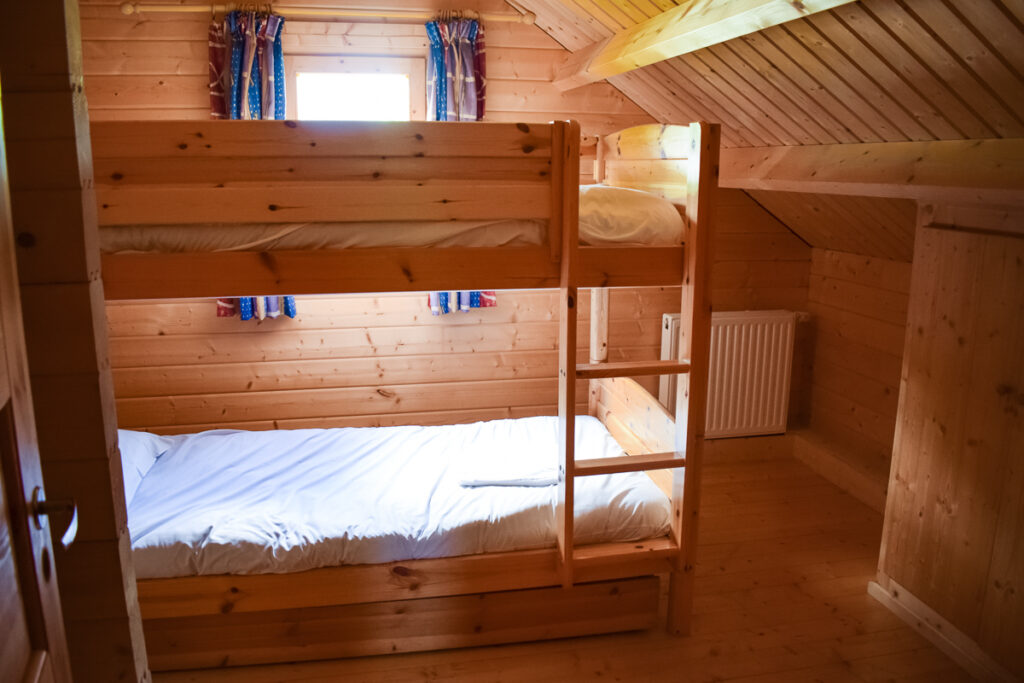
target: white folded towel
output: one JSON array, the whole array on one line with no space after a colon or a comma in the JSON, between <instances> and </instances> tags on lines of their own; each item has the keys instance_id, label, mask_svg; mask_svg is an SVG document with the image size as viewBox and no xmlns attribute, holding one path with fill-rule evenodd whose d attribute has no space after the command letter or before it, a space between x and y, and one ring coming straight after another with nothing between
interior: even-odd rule
<instances>
[{"instance_id":1,"label":"white folded towel","mask_svg":"<svg viewBox=\"0 0 1024 683\"><path fill-rule=\"evenodd\" d=\"M467 473L459 482L460 486L468 488L491 486L530 487L540 487L553 486L558 483L558 468L545 468L526 471L516 470L507 466L491 468L491 470Z\"/></svg>"}]
</instances>

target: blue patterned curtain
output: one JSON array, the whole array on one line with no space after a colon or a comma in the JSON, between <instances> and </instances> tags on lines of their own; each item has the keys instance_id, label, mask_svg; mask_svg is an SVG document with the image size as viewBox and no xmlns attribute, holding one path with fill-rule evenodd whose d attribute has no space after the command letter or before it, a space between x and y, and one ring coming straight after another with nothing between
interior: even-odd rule
<instances>
[{"instance_id":1,"label":"blue patterned curtain","mask_svg":"<svg viewBox=\"0 0 1024 683\"><path fill-rule=\"evenodd\" d=\"M439 121L476 121L483 118L486 80L484 51L483 28L475 19L451 19L428 22L425 27L430 44L428 56L428 119Z\"/></svg>"},{"instance_id":2,"label":"blue patterned curtain","mask_svg":"<svg viewBox=\"0 0 1024 683\"><path fill-rule=\"evenodd\" d=\"M284 63L281 36L284 20L281 16L247 11L233 11L226 14L222 22L212 21L209 32L211 113L212 118L256 120L261 119L284 119L286 107ZM297 313L294 296L244 297L236 299L217 299L217 315L221 317L240 315L242 320L276 318L283 313L293 319Z\"/></svg>"},{"instance_id":3,"label":"blue patterned curtain","mask_svg":"<svg viewBox=\"0 0 1024 683\"><path fill-rule=\"evenodd\" d=\"M485 93L485 68L483 28L475 19L450 18L429 22L424 26L430 43L427 68L428 119L436 121L476 121L483 118ZM473 308L496 306L496 296L494 291L444 291L428 293L428 306L434 316L458 311L468 312Z\"/></svg>"}]
</instances>

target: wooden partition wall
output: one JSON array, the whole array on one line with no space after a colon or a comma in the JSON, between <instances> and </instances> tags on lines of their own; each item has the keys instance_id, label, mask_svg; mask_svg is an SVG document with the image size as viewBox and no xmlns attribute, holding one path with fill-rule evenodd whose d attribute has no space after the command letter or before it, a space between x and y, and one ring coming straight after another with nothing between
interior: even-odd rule
<instances>
[{"instance_id":1,"label":"wooden partition wall","mask_svg":"<svg viewBox=\"0 0 1024 683\"><path fill-rule=\"evenodd\" d=\"M898 419L877 585L873 593L925 633L983 680L1020 680L1024 673L1021 637L1024 627L1024 381L1024 212L940 207L923 210L914 259Z\"/></svg>"}]
</instances>

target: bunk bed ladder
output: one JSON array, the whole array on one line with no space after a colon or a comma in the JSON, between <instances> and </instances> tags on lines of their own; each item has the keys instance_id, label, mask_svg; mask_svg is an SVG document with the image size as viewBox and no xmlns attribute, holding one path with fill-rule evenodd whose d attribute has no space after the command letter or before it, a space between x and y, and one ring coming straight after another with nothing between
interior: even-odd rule
<instances>
[{"instance_id":1,"label":"bunk bed ladder","mask_svg":"<svg viewBox=\"0 0 1024 683\"><path fill-rule=\"evenodd\" d=\"M573 581L574 513L576 372L577 324L579 242L578 238L579 180L579 125L576 121L554 122L552 146L552 201L549 237L554 252L554 241L561 237L560 253L558 410L559 424L559 478L556 520L561 579L564 586L569 587Z\"/></svg>"},{"instance_id":2,"label":"bunk bed ladder","mask_svg":"<svg viewBox=\"0 0 1024 683\"><path fill-rule=\"evenodd\" d=\"M672 565L669 590L668 631L682 636L689 632L692 609L701 470L707 397L711 315L709 272L711 263L712 211L716 188L720 129L717 124L695 123L690 125L686 170L685 241L678 356L675 360L608 363L608 289L592 289L591 307L590 362L576 367L576 377L594 380L657 375L678 375L677 392L672 450L573 463L572 473L581 476L633 471L666 470L671 476L660 483L672 499L672 530L670 538L636 545L635 553L660 552ZM604 144L599 142L595 178L601 183L605 165ZM599 414L600 394L591 390L590 414ZM575 553L578 565L597 560L584 551ZM637 443L644 450L647 444Z\"/></svg>"}]
</instances>

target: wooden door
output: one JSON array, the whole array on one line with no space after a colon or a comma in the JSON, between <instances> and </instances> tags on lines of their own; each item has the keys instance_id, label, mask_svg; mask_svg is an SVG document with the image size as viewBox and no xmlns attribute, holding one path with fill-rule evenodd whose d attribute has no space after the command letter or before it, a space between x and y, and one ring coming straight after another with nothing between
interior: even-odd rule
<instances>
[{"instance_id":1,"label":"wooden door","mask_svg":"<svg viewBox=\"0 0 1024 683\"><path fill-rule=\"evenodd\" d=\"M63 682L71 679L49 530L51 524L68 524L68 519L55 515L34 517L41 506L32 503L34 493L37 500L45 500L29 386L9 205L6 158L0 123L0 510L0 682Z\"/></svg>"}]
</instances>

